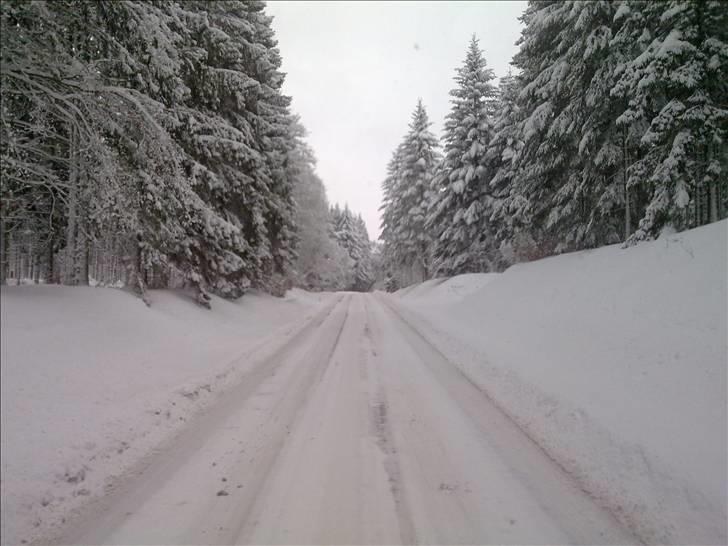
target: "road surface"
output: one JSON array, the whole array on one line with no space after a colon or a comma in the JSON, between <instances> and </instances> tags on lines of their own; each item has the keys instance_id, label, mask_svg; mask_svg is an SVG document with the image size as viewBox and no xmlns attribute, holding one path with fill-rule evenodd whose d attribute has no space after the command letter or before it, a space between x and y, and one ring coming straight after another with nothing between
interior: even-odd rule
<instances>
[{"instance_id":1,"label":"road surface","mask_svg":"<svg viewBox=\"0 0 728 546\"><path fill-rule=\"evenodd\" d=\"M242 382L165 447L152 455L124 483L75 522L59 542L129 544L476 544L499 543L537 544L570 543L585 544L636 543L634 539L506 416L493 405L486 394L400 317L386 297L368 294L341 294L272 357L257 364Z\"/></svg>"}]
</instances>

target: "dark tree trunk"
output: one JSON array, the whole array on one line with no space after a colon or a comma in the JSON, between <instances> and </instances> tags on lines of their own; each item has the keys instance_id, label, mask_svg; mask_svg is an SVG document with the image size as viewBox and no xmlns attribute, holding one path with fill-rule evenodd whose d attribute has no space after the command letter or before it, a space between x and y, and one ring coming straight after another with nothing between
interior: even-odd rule
<instances>
[{"instance_id":1,"label":"dark tree trunk","mask_svg":"<svg viewBox=\"0 0 728 546\"><path fill-rule=\"evenodd\" d=\"M7 276L7 243L6 236L5 221L0 211L0 285L5 285Z\"/></svg>"}]
</instances>

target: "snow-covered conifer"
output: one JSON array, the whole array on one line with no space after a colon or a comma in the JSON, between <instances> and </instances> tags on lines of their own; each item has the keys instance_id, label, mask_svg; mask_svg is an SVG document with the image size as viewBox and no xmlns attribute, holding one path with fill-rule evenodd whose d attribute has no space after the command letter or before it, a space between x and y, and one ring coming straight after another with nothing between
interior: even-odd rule
<instances>
[{"instance_id":1,"label":"snow-covered conifer","mask_svg":"<svg viewBox=\"0 0 728 546\"><path fill-rule=\"evenodd\" d=\"M412 282L429 278L431 273L430 254L432 239L425 226L428 202L431 197L432 178L440 158L438 151L439 143L430 130L430 123L421 99L412 116L407 135L393 156L388 168L388 175L383 184L384 194L382 228L383 251L387 262L402 276L404 281Z\"/></svg>"},{"instance_id":2,"label":"snow-covered conifer","mask_svg":"<svg viewBox=\"0 0 728 546\"><path fill-rule=\"evenodd\" d=\"M728 214L728 160L725 153L728 121L728 33L728 15L724 3L716 1L696 2L684 0L654 3L623 2L619 11L623 29L615 38L616 45L628 44L641 26L640 43L643 47L620 69L618 81L612 93L628 102L627 108L617 121L619 127L646 126L639 139L639 153L630 167L628 184L645 195L645 206L632 240L656 237L665 226L682 229L721 219Z\"/></svg>"},{"instance_id":3,"label":"snow-covered conifer","mask_svg":"<svg viewBox=\"0 0 728 546\"><path fill-rule=\"evenodd\" d=\"M450 92L452 108L445 121L444 156L433 181L432 201L429 205L427 227L433 238L433 272L446 275L489 270L491 266L487 252L490 236L489 223L482 213L487 181L487 172L484 166L484 159L493 132L492 119L497 91L492 82L494 75L492 70L486 67L486 62L477 40L473 35L463 65L457 69L455 80L457 87Z\"/></svg>"}]
</instances>

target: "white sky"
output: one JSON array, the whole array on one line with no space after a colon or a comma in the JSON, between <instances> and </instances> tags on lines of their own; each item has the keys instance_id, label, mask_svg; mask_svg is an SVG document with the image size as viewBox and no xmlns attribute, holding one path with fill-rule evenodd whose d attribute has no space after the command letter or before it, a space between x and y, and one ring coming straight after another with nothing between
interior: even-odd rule
<instances>
[{"instance_id":1,"label":"white sky","mask_svg":"<svg viewBox=\"0 0 728 546\"><path fill-rule=\"evenodd\" d=\"M330 202L348 203L351 209L362 214L372 238L379 236L381 185L392 152L404 136L418 97L422 97L433 125L432 130L440 137L443 119L449 110L449 91L454 85L455 70L463 61L471 35L476 33L488 64L499 78L507 72L521 28L518 18L526 7L526 1L416 2L332 2L270 1L266 11L275 17L273 24L283 59L283 71L287 73L283 92L293 97L293 110L298 113L309 132L308 140L318 157L317 171L326 186Z\"/></svg>"}]
</instances>

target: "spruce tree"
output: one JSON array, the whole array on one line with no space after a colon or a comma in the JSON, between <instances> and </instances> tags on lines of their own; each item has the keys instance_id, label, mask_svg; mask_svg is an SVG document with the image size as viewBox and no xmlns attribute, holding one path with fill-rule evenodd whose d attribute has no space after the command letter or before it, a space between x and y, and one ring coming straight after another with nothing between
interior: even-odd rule
<instances>
[{"instance_id":1,"label":"spruce tree","mask_svg":"<svg viewBox=\"0 0 728 546\"><path fill-rule=\"evenodd\" d=\"M453 275L466 272L486 271L491 267L488 252L491 234L488 221L483 215L483 202L486 194L487 172L484 166L484 158L493 134L492 119L497 91L492 82L494 75L492 70L486 67L486 62L479 47L477 38L473 35L463 65L457 71L455 79L457 87L450 92L452 108L446 119L444 141L444 158L433 181L432 201L429 205L427 228L433 235L433 267L436 274Z\"/></svg>"},{"instance_id":2,"label":"spruce tree","mask_svg":"<svg viewBox=\"0 0 728 546\"><path fill-rule=\"evenodd\" d=\"M370 243L366 228L361 216L355 216L346 205L343 210L335 209L334 222L334 235L339 245L347 251L352 261L353 267L353 280L350 289L357 291L368 291L373 283L371 267L371 254Z\"/></svg>"},{"instance_id":3,"label":"spruce tree","mask_svg":"<svg viewBox=\"0 0 728 546\"><path fill-rule=\"evenodd\" d=\"M530 3L521 18L525 25L518 43L519 49L512 62L520 71L520 76L524 84L519 92L518 104L521 111L521 120L518 128L523 144L519 157L518 166L510 212L518 217L522 226L519 236L528 240L537 239L541 248L550 253L556 245L556 235L547 231L546 227L554 196L559 187L569 174L570 162L576 152L573 138L551 133L551 128L560 112L566 105L566 97L559 97L555 92L569 66L560 58L565 52L569 30L566 21L571 5L561 2ZM560 123L557 128L569 128L568 124Z\"/></svg>"},{"instance_id":4,"label":"spruce tree","mask_svg":"<svg viewBox=\"0 0 728 546\"><path fill-rule=\"evenodd\" d=\"M647 126L639 140L638 156L630 167L628 184L641 190L646 195L646 206L631 241L656 237L665 226L680 230L720 219L728 215L728 161L725 145L728 128L728 108L725 101L728 96L728 15L722 2L677 0L657 3L623 3L619 14L624 21L621 34L616 37L622 45L642 27L642 50L622 68L613 94L628 101L628 106L617 122L620 127Z\"/></svg>"},{"instance_id":5,"label":"spruce tree","mask_svg":"<svg viewBox=\"0 0 728 546\"><path fill-rule=\"evenodd\" d=\"M517 231L523 228L523 220L512 213L518 209L518 197L516 181L517 158L523 145L518 127L521 118L517 100L521 81L510 73L500 79L493 124L493 133L485 157L485 166L488 179L482 200L483 220L488 223L489 233L492 238L491 259L496 269L502 269L513 263L514 259L511 253L513 239Z\"/></svg>"},{"instance_id":6,"label":"spruce tree","mask_svg":"<svg viewBox=\"0 0 728 546\"><path fill-rule=\"evenodd\" d=\"M358 245L358 258L356 262L354 274L355 278L354 285L354 290L358 291L365 292L370 290L375 280L375 276L372 257L372 244L369 238L365 223L361 215L359 213L354 220L354 227Z\"/></svg>"},{"instance_id":7,"label":"spruce tree","mask_svg":"<svg viewBox=\"0 0 728 546\"><path fill-rule=\"evenodd\" d=\"M388 262L407 281L412 282L429 278L431 273L430 264L430 249L432 238L426 228L426 216L428 204L431 195L432 179L440 158L438 151L439 144L436 138L429 129L430 123L421 100L419 100L409 125L409 131L395 153L388 169L388 176L383 185L385 196L383 204L382 239L384 243L384 253Z\"/></svg>"},{"instance_id":8,"label":"spruce tree","mask_svg":"<svg viewBox=\"0 0 728 546\"><path fill-rule=\"evenodd\" d=\"M610 49L611 29L615 8L612 3L597 1L580 3L532 3L524 15L525 28L513 63L522 70L520 77L524 84L519 96L519 106L523 111L522 131L524 147L520 155L517 180L519 199L513 212L530 224L539 245L555 251L596 246L621 240L619 213L624 205L623 194L618 190L617 175L622 163L617 143L619 138L613 128L615 106L608 96L614 67L618 60Z\"/></svg>"}]
</instances>

